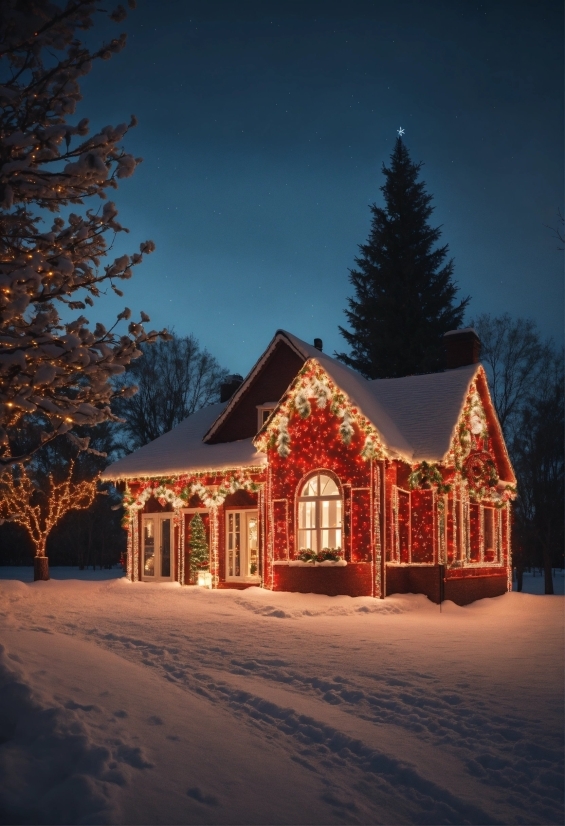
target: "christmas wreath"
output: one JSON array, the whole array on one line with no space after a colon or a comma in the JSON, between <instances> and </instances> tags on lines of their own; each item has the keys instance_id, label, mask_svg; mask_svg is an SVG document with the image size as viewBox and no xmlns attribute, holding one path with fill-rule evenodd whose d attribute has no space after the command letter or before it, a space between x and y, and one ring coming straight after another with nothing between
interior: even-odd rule
<instances>
[{"instance_id":1,"label":"christmas wreath","mask_svg":"<svg viewBox=\"0 0 565 826\"><path fill-rule=\"evenodd\" d=\"M463 463L462 474L468 483L471 494L476 498L482 498L488 488L494 488L498 484L499 479L496 466L490 455L484 452L471 454Z\"/></svg>"}]
</instances>

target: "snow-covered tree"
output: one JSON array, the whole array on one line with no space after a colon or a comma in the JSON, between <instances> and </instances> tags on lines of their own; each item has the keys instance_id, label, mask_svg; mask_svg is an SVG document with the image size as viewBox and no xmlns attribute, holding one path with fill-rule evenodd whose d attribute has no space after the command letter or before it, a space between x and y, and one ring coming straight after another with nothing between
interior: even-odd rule
<instances>
[{"instance_id":1,"label":"snow-covered tree","mask_svg":"<svg viewBox=\"0 0 565 826\"><path fill-rule=\"evenodd\" d=\"M154 249L153 241L142 242L139 253L122 255L101 267L101 262L117 233L128 231L119 224L114 203L97 204L123 178L130 177L139 161L121 147L121 141L136 121L106 127L90 136L88 119L72 122L76 107L81 98L80 79L91 71L93 60L107 60L125 46L125 34L92 51L78 37L92 26L98 9L92 0L68 0L65 5L42 0L2 0L0 12L0 465L26 461L41 445L78 425L92 425L114 418L109 405L117 391L112 379L140 354L139 344L167 336L166 332L146 332L142 324L132 321L122 334L115 329L121 320L130 320L130 309L124 309L110 330L98 322L92 329L83 312L106 287L122 295L115 282L132 277L132 268ZM14 449L10 437L25 420L42 421L43 429L23 455ZM120 6L108 13L115 22L125 18L125 10ZM90 208L72 211L74 205L83 205L86 199L95 199ZM69 311L80 312L68 321ZM150 321L142 311L141 322ZM62 321L59 310L66 310Z\"/></svg>"},{"instance_id":2,"label":"snow-covered tree","mask_svg":"<svg viewBox=\"0 0 565 826\"><path fill-rule=\"evenodd\" d=\"M31 468L20 465L14 465L0 476L0 520L7 519L22 526L28 533L35 547L34 572L34 579L49 579L48 560L46 554L47 539L51 531L70 510L89 508L98 492L96 479L77 481L73 478L74 461L71 461L63 478L59 481L55 480L53 474L49 474L45 485L40 485L34 475Z\"/></svg>"}]
</instances>

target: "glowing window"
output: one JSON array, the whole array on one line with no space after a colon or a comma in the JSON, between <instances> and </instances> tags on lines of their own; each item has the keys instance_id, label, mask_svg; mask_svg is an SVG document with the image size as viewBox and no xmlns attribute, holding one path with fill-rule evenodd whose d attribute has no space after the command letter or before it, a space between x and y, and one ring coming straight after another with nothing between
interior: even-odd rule
<instances>
[{"instance_id":1,"label":"glowing window","mask_svg":"<svg viewBox=\"0 0 565 826\"><path fill-rule=\"evenodd\" d=\"M308 549L317 552L325 548L342 548L342 498L335 480L329 475L322 473L317 473L309 478L301 489L298 504L298 550Z\"/></svg>"}]
</instances>

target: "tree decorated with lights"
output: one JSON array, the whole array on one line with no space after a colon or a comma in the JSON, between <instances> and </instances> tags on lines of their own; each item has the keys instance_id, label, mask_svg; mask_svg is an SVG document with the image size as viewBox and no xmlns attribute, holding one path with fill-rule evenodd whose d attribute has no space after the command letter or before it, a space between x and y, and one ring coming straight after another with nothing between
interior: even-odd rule
<instances>
[{"instance_id":1,"label":"tree decorated with lights","mask_svg":"<svg viewBox=\"0 0 565 826\"><path fill-rule=\"evenodd\" d=\"M27 531L35 548L34 579L49 579L46 545L49 534L52 530L69 511L87 509L93 502L98 492L97 479L77 481L74 478L74 460L70 461L66 474L60 481L55 481L53 474L49 474L44 485L39 484L30 468L19 464L5 470L0 480L0 520L7 520L20 525Z\"/></svg>"},{"instance_id":2,"label":"tree decorated with lights","mask_svg":"<svg viewBox=\"0 0 565 826\"><path fill-rule=\"evenodd\" d=\"M453 261L447 259L448 245L434 248L441 234L440 228L433 228L427 223L433 211L432 198L425 190L425 183L418 180L421 165L412 162L400 135L396 140L389 169L383 164L385 182L382 188L386 207L371 205L372 225L367 243L360 246L360 256L355 259L357 268L350 270L350 280L356 295L348 299L349 309L345 311L351 330L339 328L351 352L338 354L340 359L369 378L396 377L440 370L443 365L443 333L460 327L469 298L454 304L457 288L453 280Z\"/></svg>"},{"instance_id":3,"label":"tree decorated with lights","mask_svg":"<svg viewBox=\"0 0 565 826\"><path fill-rule=\"evenodd\" d=\"M106 199L108 190L116 189L118 180L131 176L140 160L125 152L120 143L136 120L116 126L106 126L90 137L88 119L70 122L81 97L80 78L90 72L93 60L108 60L125 46L125 34L91 52L76 36L92 26L97 7L91 0L70 0L63 7L44 0L5 0L0 13L1 108L0 113L0 466L26 461L44 444L78 425L93 425L114 418L109 405L117 392L133 394L134 388L117 391L111 380L140 354L139 344L167 336L166 332L145 332L143 324L131 321L126 334L115 331L119 320L130 320L131 310L123 309L111 330L98 322L92 330L86 317L80 313L108 288L123 296L115 282L131 278L132 270L155 247L152 241L141 243L139 253L121 255L101 268L101 261L119 233L126 232L117 219L117 207L110 201L75 212L68 209L95 197ZM15 448L12 435L27 422L41 422L35 441L22 453ZM120 5L108 15L117 22L126 15ZM141 312L141 323L150 319Z\"/></svg>"},{"instance_id":4,"label":"tree decorated with lights","mask_svg":"<svg viewBox=\"0 0 565 826\"><path fill-rule=\"evenodd\" d=\"M204 524L200 514L196 513L190 523L190 539L188 544L190 551L190 567L191 579L195 578L198 570L199 570L209 565L209 549L206 537L206 533Z\"/></svg>"}]
</instances>

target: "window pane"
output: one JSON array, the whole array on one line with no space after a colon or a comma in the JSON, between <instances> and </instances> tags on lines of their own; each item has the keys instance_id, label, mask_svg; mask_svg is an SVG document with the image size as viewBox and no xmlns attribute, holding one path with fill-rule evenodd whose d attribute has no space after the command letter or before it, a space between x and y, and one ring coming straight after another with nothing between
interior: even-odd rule
<instances>
[{"instance_id":1,"label":"window pane","mask_svg":"<svg viewBox=\"0 0 565 826\"><path fill-rule=\"evenodd\" d=\"M321 528L333 528L341 526L341 508L342 504L340 499L336 500L323 500L320 502L321 518Z\"/></svg>"},{"instance_id":2,"label":"window pane","mask_svg":"<svg viewBox=\"0 0 565 826\"><path fill-rule=\"evenodd\" d=\"M329 529L321 529L321 545L322 549L327 548L341 548L341 529L337 528L333 528Z\"/></svg>"},{"instance_id":3,"label":"window pane","mask_svg":"<svg viewBox=\"0 0 565 826\"><path fill-rule=\"evenodd\" d=\"M305 501L307 502L299 502L299 528L316 528L316 502Z\"/></svg>"},{"instance_id":4,"label":"window pane","mask_svg":"<svg viewBox=\"0 0 565 826\"><path fill-rule=\"evenodd\" d=\"M325 496L335 495L339 495L339 491L337 486L334 480L330 477L326 475L320 474L320 495Z\"/></svg>"},{"instance_id":5,"label":"window pane","mask_svg":"<svg viewBox=\"0 0 565 826\"><path fill-rule=\"evenodd\" d=\"M248 566L247 575L258 575L258 526L257 517L253 515L248 515L247 520L248 546Z\"/></svg>"},{"instance_id":6,"label":"window pane","mask_svg":"<svg viewBox=\"0 0 565 826\"><path fill-rule=\"evenodd\" d=\"M161 563L161 577L170 577L171 567L171 519L163 519L161 524L162 536Z\"/></svg>"},{"instance_id":7,"label":"window pane","mask_svg":"<svg viewBox=\"0 0 565 826\"><path fill-rule=\"evenodd\" d=\"M154 576L155 544L155 527L154 520L145 520L143 528L143 572L144 576Z\"/></svg>"},{"instance_id":8,"label":"window pane","mask_svg":"<svg viewBox=\"0 0 565 826\"><path fill-rule=\"evenodd\" d=\"M303 488L301 492L301 496L314 496L318 495L318 488L317 484L318 480L318 476L317 475L310 478L306 483Z\"/></svg>"},{"instance_id":9,"label":"window pane","mask_svg":"<svg viewBox=\"0 0 565 826\"><path fill-rule=\"evenodd\" d=\"M300 529L298 533L298 537L299 551L309 549L317 552L317 532L312 529Z\"/></svg>"}]
</instances>

